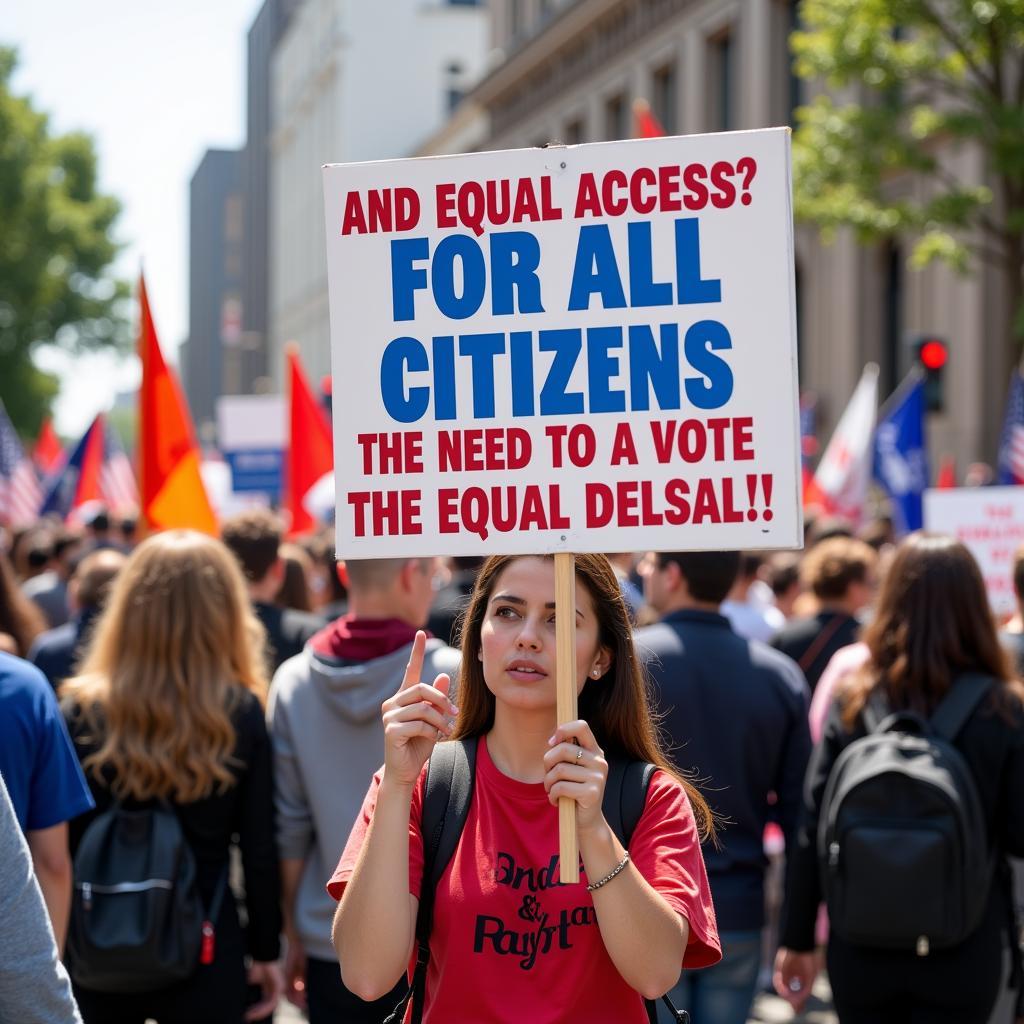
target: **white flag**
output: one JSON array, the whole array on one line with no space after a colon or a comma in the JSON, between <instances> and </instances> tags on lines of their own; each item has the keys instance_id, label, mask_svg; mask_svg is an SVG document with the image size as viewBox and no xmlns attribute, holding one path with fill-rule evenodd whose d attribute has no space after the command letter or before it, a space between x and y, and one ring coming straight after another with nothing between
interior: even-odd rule
<instances>
[{"instance_id":1,"label":"white flag","mask_svg":"<svg viewBox=\"0 0 1024 1024\"><path fill-rule=\"evenodd\" d=\"M862 519L868 486L871 477L873 453L872 440L876 417L879 368L875 363L868 363L822 457L814 477L812 491L817 495L828 512L851 520L856 523Z\"/></svg>"}]
</instances>

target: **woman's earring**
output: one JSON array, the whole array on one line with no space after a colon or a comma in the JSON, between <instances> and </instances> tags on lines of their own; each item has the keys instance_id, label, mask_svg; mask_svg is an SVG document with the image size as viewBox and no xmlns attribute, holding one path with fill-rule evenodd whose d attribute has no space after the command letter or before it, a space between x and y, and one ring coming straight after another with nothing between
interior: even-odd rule
<instances>
[{"instance_id":1,"label":"woman's earring","mask_svg":"<svg viewBox=\"0 0 1024 1024\"><path fill-rule=\"evenodd\" d=\"M591 675L595 678L599 678L601 674L600 668L593 668Z\"/></svg>"}]
</instances>

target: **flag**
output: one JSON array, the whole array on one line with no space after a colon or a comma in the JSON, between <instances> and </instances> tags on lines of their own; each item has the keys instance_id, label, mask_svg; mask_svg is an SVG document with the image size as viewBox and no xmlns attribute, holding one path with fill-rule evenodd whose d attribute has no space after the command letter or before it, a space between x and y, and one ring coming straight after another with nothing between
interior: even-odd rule
<instances>
[{"instance_id":1,"label":"flag","mask_svg":"<svg viewBox=\"0 0 1024 1024\"><path fill-rule=\"evenodd\" d=\"M54 430L51 418L47 416L43 422L32 452L32 458L41 476L46 477L58 469L63 460L64 450Z\"/></svg>"},{"instance_id":2,"label":"flag","mask_svg":"<svg viewBox=\"0 0 1024 1024\"><path fill-rule=\"evenodd\" d=\"M0 403L0 522L12 527L27 526L37 519L42 498L42 493L33 464L27 456L1 401Z\"/></svg>"},{"instance_id":3,"label":"flag","mask_svg":"<svg viewBox=\"0 0 1024 1024\"><path fill-rule=\"evenodd\" d=\"M139 354L142 364L142 380L139 393L139 469L140 515L149 532L177 528L190 528L216 536L217 522L205 490L200 472L200 455L187 405L175 377L164 361L150 309L144 279L140 276L139 294L140 306Z\"/></svg>"},{"instance_id":4,"label":"flag","mask_svg":"<svg viewBox=\"0 0 1024 1024\"><path fill-rule=\"evenodd\" d=\"M862 518L872 463L872 441L877 405L878 366L870 362L866 367L825 451L812 481L812 488L822 508L828 513L859 522Z\"/></svg>"},{"instance_id":5,"label":"flag","mask_svg":"<svg viewBox=\"0 0 1024 1024\"><path fill-rule=\"evenodd\" d=\"M285 505L290 515L289 537L311 531L320 523L324 509L333 508L333 450L330 426L321 406L314 395L303 370L297 345L291 344L286 349L289 371L289 442L285 470Z\"/></svg>"},{"instance_id":6,"label":"flag","mask_svg":"<svg viewBox=\"0 0 1024 1024\"><path fill-rule=\"evenodd\" d=\"M1019 368L1013 371L1008 398L998 460L998 484L1024 484L1024 379Z\"/></svg>"},{"instance_id":7,"label":"flag","mask_svg":"<svg viewBox=\"0 0 1024 1024\"><path fill-rule=\"evenodd\" d=\"M633 102L633 115L634 121L633 138L658 138L666 136L666 132L651 110L650 106L646 100L638 98Z\"/></svg>"},{"instance_id":8,"label":"flag","mask_svg":"<svg viewBox=\"0 0 1024 1024\"><path fill-rule=\"evenodd\" d=\"M956 461L954 456L946 454L942 458L936 480L936 489L951 489L956 487Z\"/></svg>"},{"instance_id":9,"label":"flag","mask_svg":"<svg viewBox=\"0 0 1024 1024\"><path fill-rule=\"evenodd\" d=\"M813 490L811 486L813 476L812 465L814 457L818 454L817 425L817 397L811 393L800 397L799 415L801 442L801 464L803 503L805 508L810 504L813 497Z\"/></svg>"},{"instance_id":10,"label":"flag","mask_svg":"<svg viewBox=\"0 0 1024 1024\"><path fill-rule=\"evenodd\" d=\"M879 414L874 443L874 477L890 498L896 535L902 535L923 528L923 492L928 485L929 475L924 419L925 413L924 377L915 371L906 378Z\"/></svg>"},{"instance_id":11,"label":"flag","mask_svg":"<svg viewBox=\"0 0 1024 1024\"><path fill-rule=\"evenodd\" d=\"M42 506L42 513L55 513L64 518L77 519L86 508L102 505L116 512L138 504L138 493L130 465L116 434L103 415L99 413L74 448L60 471L53 476Z\"/></svg>"}]
</instances>

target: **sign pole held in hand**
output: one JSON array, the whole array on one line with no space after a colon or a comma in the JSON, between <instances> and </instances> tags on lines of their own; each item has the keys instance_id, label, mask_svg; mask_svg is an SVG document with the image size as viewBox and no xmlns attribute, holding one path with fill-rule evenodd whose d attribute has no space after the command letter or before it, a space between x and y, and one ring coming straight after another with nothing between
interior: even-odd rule
<instances>
[{"instance_id":1,"label":"sign pole held in hand","mask_svg":"<svg viewBox=\"0 0 1024 1024\"><path fill-rule=\"evenodd\" d=\"M572 553L558 552L554 555L555 577L556 662L556 712L558 725L578 719L576 672L575 558ZM579 856L577 834L576 803L570 798L559 798L560 882L572 884L579 882Z\"/></svg>"}]
</instances>

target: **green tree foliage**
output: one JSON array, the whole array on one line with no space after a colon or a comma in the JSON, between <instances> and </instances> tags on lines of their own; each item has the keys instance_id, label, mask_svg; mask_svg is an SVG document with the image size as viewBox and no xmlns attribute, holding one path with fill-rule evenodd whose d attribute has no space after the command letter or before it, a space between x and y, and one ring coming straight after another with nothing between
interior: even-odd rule
<instances>
[{"instance_id":1,"label":"green tree foliage","mask_svg":"<svg viewBox=\"0 0 1024 1024\"><path fill-rule=\"evenodd\" d=\"M111 278L109 268L119 249L110 232L121 208L118 200L97 192L95 153L91 139L82 133L51 135L46 115L34 109L29 98L12 94L10 82L17 62L14 51L0 46L0 396L19 432L33 437L58 390L57 379L37 368L31 356L40 345L54 344L71 353L129 344L128 325L122 311L128 286Z\"/></svg>"},{"instance_id":2,"label":"green tree foliage","mask_svg":"<svg viewBox=\"0 0 1024 1024\"><path fill-rule=\"evenodd\" d=\"M801 29L791 37L799 77L826 85L828 90L799 111L793 149L796 214L819 223L827 237L841 226L852 226L864 242L899 236L913 241L912 264L919 267L939 258L964 271L984 262L1001 273L1008 301L1000 316L1007 364L1019 354L1024 321L1024 0L801 0ZM951 169L949 155L971 146L984 158L984 182L960 180Z\"/></svg>"}]
</instances>

